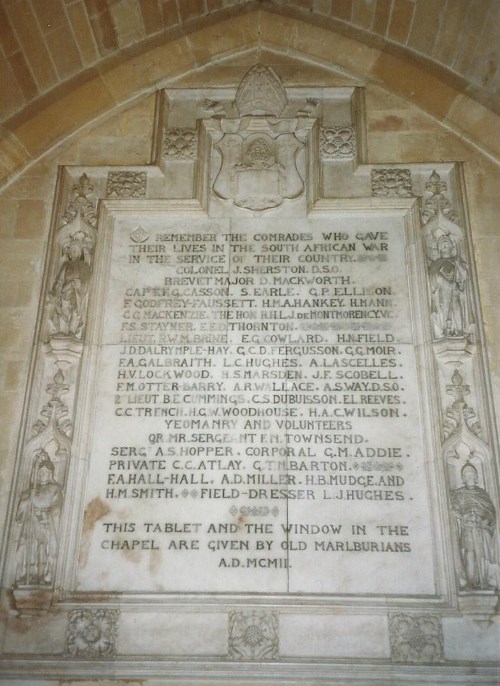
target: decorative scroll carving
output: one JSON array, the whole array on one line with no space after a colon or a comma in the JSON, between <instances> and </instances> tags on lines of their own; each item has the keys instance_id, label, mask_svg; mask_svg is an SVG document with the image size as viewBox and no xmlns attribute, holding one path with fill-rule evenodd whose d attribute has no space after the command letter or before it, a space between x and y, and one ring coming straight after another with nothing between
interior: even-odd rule
<instances>
[{"instance_id":1,"label":"decorative scroll carving","mask_svg":"<svg viewBox=\"0 0 500 686\"><path fill-rule=\"evenodd\" d=\"M184 159L189 160L196 159L198 147L197 132L195 129L185 128L171 128L166 129L163 144L163 154L166 159Z\"/></svg>"},{"instance_id":2,"label":"decorative scroll carving","mask_svg":"<svg viewBox=\"0 0 500 686\"><path fill-rule=\"evenodd\" d=\"M484 488L478 486L479 476L478 469L468 460L461 469L462 487L452 490L451 495L451 505L456 521L461 566L460 579L461 588L467 590L491 590L500 588L500 568L498 564L498 554L495 543L496 521L496 510L489 494Z\"/></svg>"},{"instance_id":3,"label":"decorative scroll carving","mask_svg":"<svg viewBox=\"0 0 500 686\"><path fill-rule=\"evenodd\" d=\"M411 169L389 168L382 169L371 169L371 192L373 197L412 197Z\"/></svg>"},{"instance_id":4,"label":"decorative scroll carving","mask_svg":"<svg viewBox=\"0 0 500 686\"><path fill-rule=\"evenodd\" d=\"M354 129L350 126L335 126L320 129L320 154L322 159L330 160L333 159L349 159L355 157L356 153L356 141Z\"/></svg>"},{"instance_id":5,"label":"decorative scroll carving","mask_svg":"<svg viewBox=\"0 0 500 686\"><path fill-rule=\"evenodd\" d=\"M55 478L55 467L47 452L42 449L35 450L29 486L19 497L16 514L16 521L21 525L17 548L17 559L16 586L52 586L57 555L60 510L62 503L62 485Z\"/></svg>"},{"instance_id":6,"label":"decorative scroll carving","mask_svg":"<svg viewBox=\"0 0 500 686\"><path fill-rule=\"evenodd\" d=\"M94 188L88 176L85 173L80 176L78 183L73 186L72 191L72 198L63 217L63 224L68 224L78 217L82 217L89 224L95 228L97 221L95 206L95 201L90 200L88 196L94 192Z\"/></svg>"},{"instance_id":7,"label":"decorative scroll carving","mask_svg":"<svg viewBox=\"0 0 500 686\"><path fill-rule=\"evenodd\" d=\"M440 617L433 615L394 614L389 616L389 632L391 648L391 658L393 662L408 663L434 663L443 661L443 635Z\"/></svg>"},{"instance_id":8,"label":"decorative scroll carving","mask_svg":"<svg viewBox=\"0 0 500 686\"><path fill-rule=\"evenodd\" d=\"M82 657L99 659L104 658L113 658L116 654L116 644L118 632L119 611L106 609L98 610L87 609L89 610L75 610L70 613L66 642L66 652L70 655Z\"/></svg>"},{"instance_id":9,"label":"decorative scroll carving","mask_svg":"<svg viewBox=\"0 0 500 686\"><path fill-rule=\"evenodd\" d=\"M456 222L457 217L448 199L445 197L444 192L447 191L447 184L441 180L440 175L434 170L431 175L429 180L425 185L425 190L427 194L423 201L422 214L422 220L425 225L431 219L441 214L451 221Z\"/></svg>"},{"instance_id":10,"label":"decorative scroll carving","mask_svg":"<svg viewBox=\"0 0 500 686\"><path fill-rule=\"evenodd\" d=\"M235 102L240 117L251 115L271 115L279 118L288 104L286 91L277 73L270 67L261 64L257 64L249 70L243 78L236 93Z\"/></svg>"},{"instance_id":11,"label":"decorative scroll carving","mask_svg":"<svg viewBox=\"0 0 500 686\"><path fill-rule=\"evenodd\" d=\"M229 638L228 657L235 660L249 660L277 659L279 655L279 622L277 613L265 611L231 611L229 615Z\"/></svg>"},{"instance_id":12,"label":"decorative scroll carving","mask_svg":"<svg viewBox=\"0 0 500 686\"><path fill-rule=\"evenodd\" d=\"M112 171L108 173L106 189L106 198L142 198L146 197L147 181L147 172L125 171Z\"/></svg>"},{"instance_id":13,"label":"decorative scroll carving","mask_svg":"<svg viewBox=\"0 0 500 686\"><path fill-rule=\"evenodd\" d=\"M446 393L450 395L454 398L454 402L447 408L443 424L443 431L445 439L448 439L459 431L463 421L469 430L477 436L481 436L481 429L479 421L474 410L465 402L465 396L470 394L470 387L463 383L463 378L459 371L455 370L452 376L451 383L446 386Z\"/></svg>"}]
</instances>

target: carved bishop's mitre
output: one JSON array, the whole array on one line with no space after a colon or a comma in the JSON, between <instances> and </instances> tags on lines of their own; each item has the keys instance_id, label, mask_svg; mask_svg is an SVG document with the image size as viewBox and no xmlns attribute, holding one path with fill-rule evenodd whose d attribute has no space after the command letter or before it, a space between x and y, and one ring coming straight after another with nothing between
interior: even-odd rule
<instances>
[{"instance_id":1,"label":"carved bishop's mitre","mask_svg":"<svg viewBox=\"0 0 500 686\"><path fill-rule=\"evenodd\" d=\"M236 106L241 117L254 114L264 114L279 117L288 103L285 89L279 77L273 69L264 65L257 64L248 71L239 85L235 98Z\"/></svg>"}]
</instances>

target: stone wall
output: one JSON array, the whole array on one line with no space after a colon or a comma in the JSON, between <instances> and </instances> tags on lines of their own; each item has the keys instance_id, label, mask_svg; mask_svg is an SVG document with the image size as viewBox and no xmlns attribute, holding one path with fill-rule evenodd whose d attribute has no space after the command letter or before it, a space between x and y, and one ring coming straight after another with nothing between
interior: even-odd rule
<instances>
[{"instance_id":1,"label":"stone wall","mask_svg":"<svg viewBox=\"0 0 500 686\"><path fill-rule=\"evenodd\" d=\"M101 60L172 29L190 30L196 23L208 18L215 19L226 13L260 6L319 20L351 36L362 35L364 41L385 49L398 48L432 61L466 81L485 101L498 93L499 79L497 42L500 8L495 0L452 0L437 2L429 0L269 0L258 2L254 0L108 0L54 0L47 2L32 0L6 1L0 11L0 71L6 79L8 97L3 101L2 120L10 116L30 102L77 75L84 69L94 66Z\"/></svg>"}]
</instances>

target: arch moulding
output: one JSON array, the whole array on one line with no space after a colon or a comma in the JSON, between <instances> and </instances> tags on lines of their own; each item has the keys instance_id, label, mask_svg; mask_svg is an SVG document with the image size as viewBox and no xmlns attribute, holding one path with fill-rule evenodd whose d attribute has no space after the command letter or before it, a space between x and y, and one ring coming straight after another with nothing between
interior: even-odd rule
<instances>
[{"instance_id":1,"label":"arch moulding","mask_svg":"<svg viewBox=\"0 0 500 686\"><path fill-rule=\"evenodd\" d=\"M451 79L447 83L442 77L444 72L432 69L431 63L418 60L408 51L401 50L399 55L391 54L322 26L268 11L257 10L201 26L189 33L170 32L152 40L144 41L132 50L102 61L28 106L4 123L0 131L0 184L8 183L48 151L81 129L128 105L141 96L177 82L180 86L185 75L203 71L229 57L253 50L267 50L345 74L346 79L379 85L395 95L402 97L466 140L497 163L500 155L499 118L494 112L463 93Z\"/></svg>"}]
</instances>

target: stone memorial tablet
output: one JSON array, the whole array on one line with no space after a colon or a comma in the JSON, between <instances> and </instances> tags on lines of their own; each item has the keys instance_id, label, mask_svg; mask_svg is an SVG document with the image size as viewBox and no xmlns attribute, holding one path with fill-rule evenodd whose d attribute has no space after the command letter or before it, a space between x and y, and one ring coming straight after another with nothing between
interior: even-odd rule
<instances>
[{"instance_id":1,"label":"stone memorial tablet","mask_svg":"<svg viewBox=\"0 0 500 686\"><path fill-rule=\"evenodd\" d=\"M432 548L430 496L426 479L426 447L419 407L425 390L418 378L415 339L410 314L414 300L405 259L406 237L402 213L333 212L298 220L182 218L182 214L147 221L145 212L115 221L104 241L109 244L96 285L87 365L83 367L91 409L88 442L83 449L89 460L77 587L84 590L153 591L312 593L432 594L435 588ZM119 574L108 574L118 564Z\"/></svg>"},{"instance_id":2,"label":"stone memorial tablet","mask_svg":"<svg viewBox=\"0 0 500 686\"><path fill-rule=\"evenodd\" d=\"M461 168L453 163L384 166L365 164L361 89L291 88L287 91L274 69L256 64L236 88L172 89L158 96L155 164L147 167L61 169L7 535L4 553L4 586L11 588L5 648L13 656L9 674L23 675L22 655L31 654L40 673L60 673L49 656L61 653L75 678L104 674L102 661L114 659L114 674L126 678L185 678L322 680L348 664L359 683L403 681L429 683L434 668L466 685L468 672L450 647L494 622L499 590L497 447ZM494 664L497 629L490 628L483 655ZM31 632L33 614L47 631Z\"/></svg>"}]
</instances>

